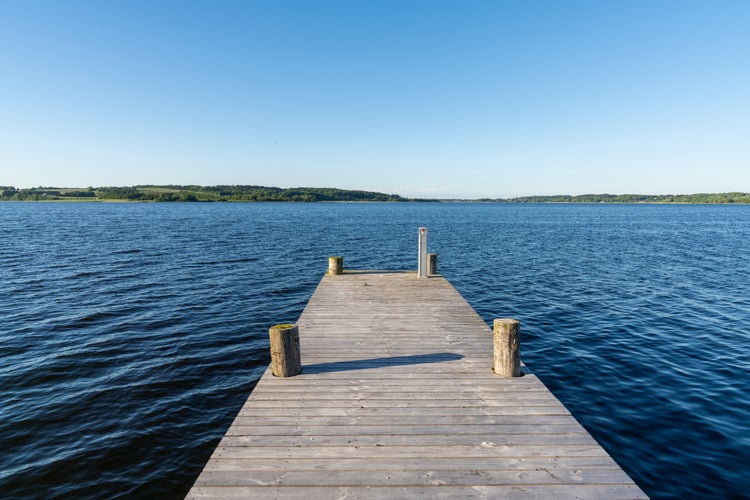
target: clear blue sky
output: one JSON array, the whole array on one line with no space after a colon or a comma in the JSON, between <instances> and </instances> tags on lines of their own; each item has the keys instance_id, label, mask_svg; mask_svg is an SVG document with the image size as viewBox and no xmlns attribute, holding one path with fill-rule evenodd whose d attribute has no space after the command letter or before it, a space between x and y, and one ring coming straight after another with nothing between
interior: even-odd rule
<instances>
[{"instance_id":1,"label":"clear blue sky","mask_svg":"<svg viewBox=\"0 0 750 500\"><path fill-rule=\"evenodd\" d=\"M0 185L65 187L148 184L248 184L366 189L411 196L496 197L537 194L628 193L676 193L750 191L750 0L483 1L301 1L0 0Z\"/></svg>"}]
</instances>

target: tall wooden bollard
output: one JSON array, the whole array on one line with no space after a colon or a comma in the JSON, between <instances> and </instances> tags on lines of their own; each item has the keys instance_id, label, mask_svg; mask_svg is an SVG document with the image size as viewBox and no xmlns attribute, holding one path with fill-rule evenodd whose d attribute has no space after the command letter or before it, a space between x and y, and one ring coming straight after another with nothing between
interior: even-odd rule
<instances>
[{"instance_id":1,"label":"tall wooden bollard","mask_svg":"<svg viewBox=\"0 0 750 500\"><path fill-rule=\"evenodd\" d=\"M339 256L330 256L328 266L328 273L326 274L333 275L339 275L343 274L343 257Z\"/></svg>"},{"instance_id":2,"label":"tall wooden bollard","mask_svg":"<svg viewBox=\"0 0 750 500\"><path fill-rule=\"evenodd\" d=\"M522 376L520 362L520 323L518 320L506 318L494 319L494 356L493 371L498 375L504 377L518 377Z\"/></svg>"},{"instance_id":3,"label":"tall wooden bollard","mask_svg":"<svg viewBox=\"0 0 750 500\"><path fill-rule=\"evenodd\" d=\"M438 274L437 265L437 259L438 255L435 253L429 253L427 257L428 257L428 274L431 275Z\"/></svg>"},{"instance_id":4,"label":"tall wooden bollard","mask_svg":"<svg viewBox=\"0 0 750 500\"><path fill-rule=\"evenodd\" d=\"M279 324L270 328L271 367L273 375L280 377L292 377L302 372L300 348L299 331L297 325L289 324Z\"/></svg>"}]
</instances>

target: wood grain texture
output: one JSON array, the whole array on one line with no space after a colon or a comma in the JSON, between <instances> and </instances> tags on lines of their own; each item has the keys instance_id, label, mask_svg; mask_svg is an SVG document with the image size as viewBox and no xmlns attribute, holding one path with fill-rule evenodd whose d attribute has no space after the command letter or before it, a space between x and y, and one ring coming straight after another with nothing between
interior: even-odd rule
<instances>
[{"instance_id":1,"label":"wood grain texture","mask_svg":"<svg viewBox=\"0 0 750 500\"><path fill-rule=\"evenodd\" d=\"M343 270L343 257L339 256L329 256L329 262L328 275L338 275L342 274Z\"/></svg>"},{"instance_id":2,"label":"wood grain texture","mask_svg":"<svg viewBox=\"0 0 750 500\"><path fill-rule=\"evenodd\" d=\"M494 319L494 362L493 369L496 374L503 377L519 377L522 373L520 363L520 329L518 320L508 318Z\"/></svg>"},{"instance_id":3,"label":"wood grain texture","mask_svg":"<svg viewBox=\"0 0 750 500\"><path fill-rule=\"evenodd\" d=\"M298 325L282 324L271 327L269 331L271 358L271 363L270 365L272 374L277 377L292 377L299 374L302 370L300 348Z\"/></svg>"},{"instance_id":4,"label":"wood grain texture","mask_svg":"<svg viewBox=\"0 0 750 500\"><path fill-rule=\"evenodd\" d=\"M644 494L528 368L522 365L522 377L502 378L493 373L493 333L455 289L440 275L418 280L415 273L347 271L340 275L325 275L298 321L303 372L294 378L276 378L267 370L217 447L186 498L466 498L647 498Z\"/></svg>"}]
</instances>

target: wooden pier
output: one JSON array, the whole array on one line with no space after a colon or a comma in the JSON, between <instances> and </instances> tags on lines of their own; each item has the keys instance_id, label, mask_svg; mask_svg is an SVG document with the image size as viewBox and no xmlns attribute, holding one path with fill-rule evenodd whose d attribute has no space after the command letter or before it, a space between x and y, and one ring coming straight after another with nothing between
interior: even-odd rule
<instances>
[{"instance_id":1,"label":"wooden pier","mask_svg":"<svg viewBox=\"0 0 750 500\"><path fill-rule=\"evenodd\" d=\"M526 366L522 377L502 378L493 372L493 332L443 276L420 278L413 272L346 271L341 275L325 275L298 321L303 372L295 377L279 378L266 371L196 481L186 498L497 498L643 498L647 497Z\"/></svg>"}]
</instances>

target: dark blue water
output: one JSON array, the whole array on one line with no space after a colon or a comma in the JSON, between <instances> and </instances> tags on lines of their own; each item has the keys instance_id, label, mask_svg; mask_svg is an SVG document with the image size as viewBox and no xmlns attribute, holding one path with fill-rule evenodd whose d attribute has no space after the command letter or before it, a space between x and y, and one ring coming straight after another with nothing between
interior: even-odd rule
<instances>
[{"instance_id":1,"label":"dark blue water","mask_svg":"<svg viewBox=\"0 0 750 500\"><path fill-rule=\"evenodd\" d=\"M267 330L271 324L295 321L325 270L328 255L344 255L346 268L415 269L417 226L428 225L430 251L440 254L439 268L486 320L509 315L522 321L522 358L651 497L744 497L750 480L750 223L750 206L727 206L419 204L110 204L2 203L0 211L0 497L147 497L180 498L185 494L268 363Z\"/></svg>"}]
</instances>

